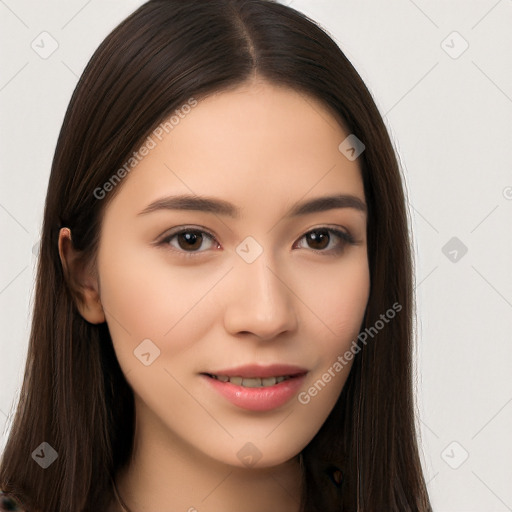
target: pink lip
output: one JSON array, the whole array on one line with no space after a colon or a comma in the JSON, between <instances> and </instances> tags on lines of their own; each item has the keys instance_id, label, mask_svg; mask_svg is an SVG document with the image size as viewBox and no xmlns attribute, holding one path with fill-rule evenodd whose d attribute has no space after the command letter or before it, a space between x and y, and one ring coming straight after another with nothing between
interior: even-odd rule
<instances>
[{"instance_id":1,"label":"pink lip","mask_svg":"<svg viewBox=\"0 0 512 512\"><path fill-rule=\"evenodd\" d=\"M249 388L233 384L230 382L223 382L212 377L207 374L201 374L201 376L212 388L223 396L234 405L242 409L253 411L268 411L282 406L295 396L303 384L306 376L304 372L303 374L297 374L292 378L281 382L272 386L255 388ZM279 375L290 375L290 373L282 373Z\"/></svg>"},{"instance_id":2,"label":"pink lip","mask_svg":"<svg viewBox=\"0 0 512 512\"><path fill-rule=\"evenodd\" d=\"M308 371L307 369L292 365L278 364L266 366L255 364L247 365L226 369L213 371L209 371L208 374L227 376L232 377L237 376L249 378L262 377L262 378L304 374Z\"/></svg>"}]
</instances>

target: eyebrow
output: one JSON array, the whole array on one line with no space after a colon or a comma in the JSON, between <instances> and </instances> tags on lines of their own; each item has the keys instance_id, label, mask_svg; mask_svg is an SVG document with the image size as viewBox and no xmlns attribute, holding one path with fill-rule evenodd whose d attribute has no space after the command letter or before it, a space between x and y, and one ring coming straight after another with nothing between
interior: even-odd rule
<instances>
[{"instance_id":1,"label":"eyebrow","mask_svg":"<svg viewBox=\"0 0 512 512\"><path fill-rule=\"evenodd\" d=\"M137 215L142 215L161 210L185 210L198 211L228 216L234 218L239 218L241 213L241 209L224 200L212 197L192 195L180 195L161 198L151 203ZM335 195L320 197L297 203L286 213L285 218L289 218L341 208L351 208L367 214L367 205L357 196L346 194Z\"/></svg>"}]
</instances>

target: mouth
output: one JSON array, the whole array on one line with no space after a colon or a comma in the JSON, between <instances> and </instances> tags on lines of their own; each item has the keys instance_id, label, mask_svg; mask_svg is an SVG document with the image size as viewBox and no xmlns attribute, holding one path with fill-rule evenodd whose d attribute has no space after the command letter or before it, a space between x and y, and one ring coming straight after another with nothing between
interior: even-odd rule
<instances>
[{"instance_id":1,"label":"mouth","mask_svg":"<svg viewBox=\"0 0 512 512\"><path fill-rule=\"evenodd\" d=\"M285 364L275 364L269 365L251 364L219 370L204 372L201 374L222 382L234 384L234 385L248 388L269 387L274 386L288 380L303 376L308 373L307 369L295 365Z\"/></svg>"},{"instance_id":2,"label":"mouth","mask_svg":"<svg viewBox=\"0 0 512 512\"><path fill-rule=\"evenodd\" d=\"M219 375L204 373L202 374L214 379L215 379L225 383L228 382L235 385L248 388L271 387L285 381L305 375L305 372L300 374L276 376L277 377L247 377L237 376Z\"/></svg>"},{"instance_id":3,"label":"mouth","mask_svg":"<svg viewBox=\"0 0 512 512\"><path fill-rule=\"evenodd\" d=\"M223 397L238 408L257 412L268 412L284 406L291 401L304 385L308 371L300 368L280 365L263 368L259 366L241 367L224 371L204 372L200 374L208 388Z\"/></svg>"}]
</instances>

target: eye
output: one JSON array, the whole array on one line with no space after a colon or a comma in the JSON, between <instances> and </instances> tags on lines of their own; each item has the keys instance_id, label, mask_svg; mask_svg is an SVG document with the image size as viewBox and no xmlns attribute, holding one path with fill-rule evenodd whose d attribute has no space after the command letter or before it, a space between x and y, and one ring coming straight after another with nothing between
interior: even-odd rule
<instances>
[{"instance_id":1,"label":"eye","mask_svg":"<svg viewBox=\"0 0 512 512\"><path fill-rule=\"evenodd\" d=\"M158 245L169 246L185 257L190 257L197 253L203 252L214 247L219 248L219 245L214 236L210 233L201 229L189 227L176 231L169 234L158 243ZM354 245L356 242L350 233L337 229L325 227L320 227L309 231L302 236L298 241L305 240L311 249L317 252L329 254L338 254L342 252L346 245ZM205 250L198 250L203 246L205 241L209 241ZM338 243L332 243L337 239Z\"/></svg>"},{"instance_id":2,"label":"eye","mask_svg":"<svg viewBox=\"0 0 512 512\"><path fill-rule=\"evenodd\" d=\"M309 231L300 240L305 239L309 246L317 252L332 253L337 254L343 251L346 245L351 245L355 244L355 241L351 234L337 229L324 227L320 227ZM329 249L325 250L335 238L339 239L337 244Z\"/></svg>"},{"instance_id":3,"label":"eye","mask_svg":"<svg viewBox=\"0 0 512 512\"><path fill-rule=\"evenodd\" d=\"M182 253L186 256L191 256L195 253L204 251L196 250L202 245L205 240L209 240L212 244L215 240L214 236L204 230L192 228L185 228L170 234L160 241L160 245L170 245L175 248L178 252ZM175 239L176 244L170 243ZM207 249L212 247L211 243Z\"/></svg>"}]
</instances>

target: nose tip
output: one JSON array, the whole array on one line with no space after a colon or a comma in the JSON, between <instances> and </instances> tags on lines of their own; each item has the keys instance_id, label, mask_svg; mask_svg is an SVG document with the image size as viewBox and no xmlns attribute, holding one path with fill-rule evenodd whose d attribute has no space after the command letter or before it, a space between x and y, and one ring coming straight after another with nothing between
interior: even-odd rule
<instances>
[{"instance_id":1,"label":"nose tip","mask_svg":"<svg viewBox=\"0 0 512 512\"><path fill-rule=\"evenodd\" d=\"M297 323L297 319L292 292L286 284L286 276L282 275L271 267L272 262L262 254L249 264L241 260L239 267L235 269L230 289L225 292L229 294L225 314L225 328L233 334L246 335L252 334L263 340L270 340L287 331L295 330Z\"/></svg>"}]
</instances>

